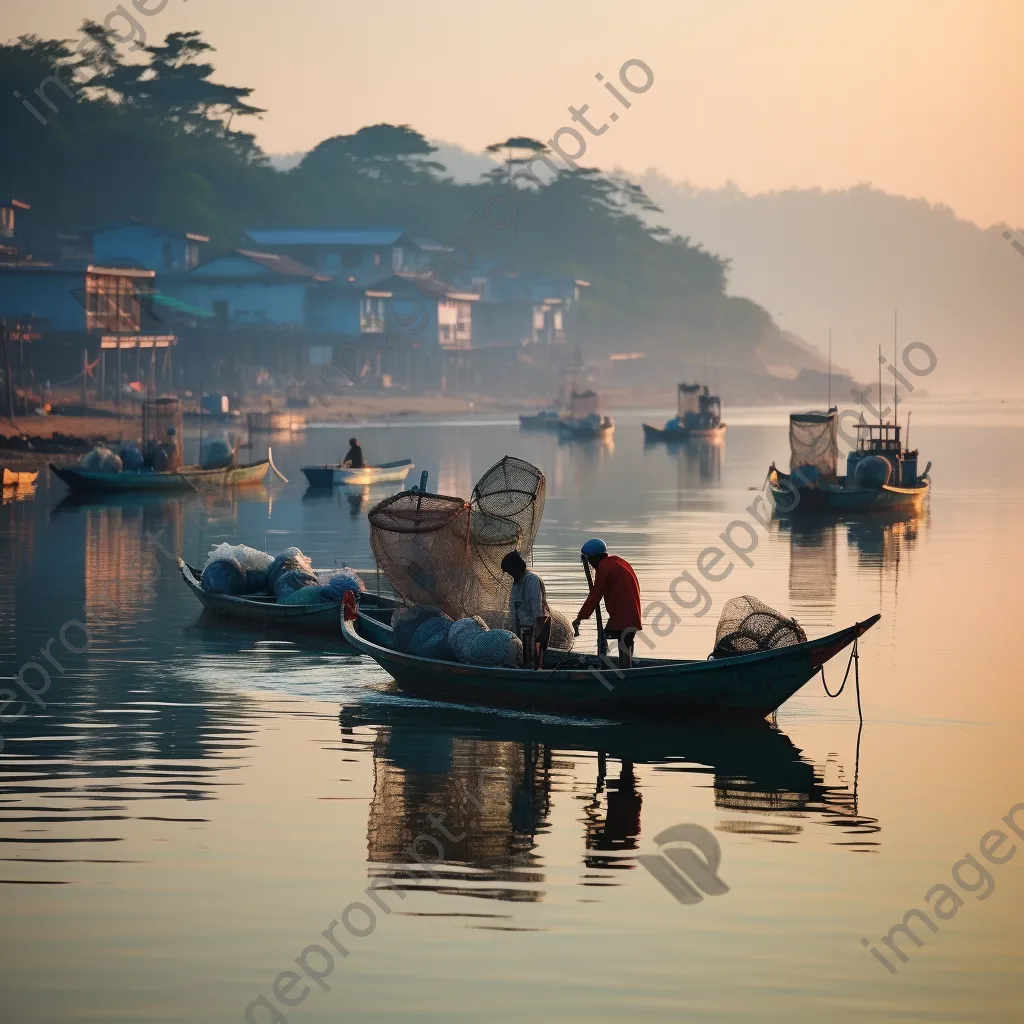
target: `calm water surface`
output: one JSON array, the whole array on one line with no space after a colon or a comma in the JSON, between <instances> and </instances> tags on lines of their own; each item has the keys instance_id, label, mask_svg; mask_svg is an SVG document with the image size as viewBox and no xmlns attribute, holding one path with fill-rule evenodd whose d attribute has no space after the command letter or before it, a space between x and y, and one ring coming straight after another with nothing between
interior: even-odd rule
<instances>
[{"instance_id":1,"label":"calm water surface","mask_svg":"<svg viewBox=\"0 0 1024 1024\"><path fill-rule=\"evenodd\" d=\"M952 869L1024 796L1020 668L1024 426L999 408L915 413L913 441L935 465L931 503L916 520L759 528L751 560L708 589L712 608L658 641L658 654L703 657L711 650L718 612L729 597L748 592L797 617L812 636L882 612L861 646L862 731L852 685L834 701L813 681L759 729L654 723L641 727L513 713L491 715L399 697L383 672L329 639L270 638L202 620L169 555L201 563L210 545L230 539L274 551L296 543L319 565L370 565L366 510L380 495L305 495L299 465L338 459L351 429L319 429L275 445L275 459L293 482L239 495L210 518L192 498L71 503L56 480L0 507L0 675L10 678L31 661L50 671L50 689L14 723L0 716L0 988L4 1021L242 1022L250 1002L252 1021L696 1020L1005 1021L1021 1019L1023 847L986 880L960 866L962 907L914 946L892 975L860 942L875 943L937 884L953 885ZM772 459L787 461L785 415L738 409L720 451L643 450L638 417L621 416L614 446L566 445L502 422L361 427L358 436L375 462L411 456L440 492L467 496L477 476L506 452L528 458L548 474L548 502L535 556L555 604L571 616L585 592L576 551L587 536L601 535L636 566L647 602L666 598L669 582L747 511ZM714 833L728 892L683 906L637 861L663 828L691 822ZM278 977L303 958L322 983ZM846 657L829 664L829 687L839 686ZM311 945L333 951L333 969Z\"/></svg>"}]
</instances>

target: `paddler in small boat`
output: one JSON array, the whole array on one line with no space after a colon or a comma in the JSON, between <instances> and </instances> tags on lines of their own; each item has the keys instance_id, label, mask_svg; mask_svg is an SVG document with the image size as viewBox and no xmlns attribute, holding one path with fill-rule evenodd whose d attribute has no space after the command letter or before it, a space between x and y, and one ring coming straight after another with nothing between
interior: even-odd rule
<instances>
[{"instance_id":1,"label":"paddler in small boat","mask_svg":"<svg viewBox=\"0 0 1024 1024\"><path fill-rule=\"evenodd\" d=\"M343 461L342 465L350 468L357 469L365 467L365 463L362 449L355 437L349 439L350 448Z\"/></svg>"},{"instance_id":2,"label":"paddler in small boat","mask_svg":"<svg viewBox=\"0 0 1024 1024\"><path fill-rule=\"evenodd\" d=\"M620 556L609 554L607 546L603 540L595 538L587 541L581 548L581 554L595 570L595 578L589 595L572 624L575 635L579 635L580 622L590 617L603 597L608 616L605 636L618 642L618 668L631 668L636 632L642 629L640 586L632 566Z\"/></svg>"},{"instance_id":3,"label":"paddler in small boat","mask_svg":"<svg viewBox=\"0 0 1024 1024\"><path fill-rule=\"evenodd\" d=\"M543 660L550 641L551 619L544 583L538 574L529 570L519 551L511 551L502 559L501 570L512 577L513 585L510 597L509 612L513 631L523 641L524 657L523 668L539 669L543 664Z\"/></svg>"}]
</instances>

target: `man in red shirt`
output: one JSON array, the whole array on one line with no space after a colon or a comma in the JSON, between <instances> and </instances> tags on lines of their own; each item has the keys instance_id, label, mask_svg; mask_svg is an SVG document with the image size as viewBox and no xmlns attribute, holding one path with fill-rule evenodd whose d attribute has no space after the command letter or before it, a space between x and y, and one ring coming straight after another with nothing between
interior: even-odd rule
<instances>
[{"instance_id":1,"label":"man in red shirt","mask_svg":"<svg viewBox=\"0 0 1024 1024\"><path fill-rule=\"evenodd\" d=\"M583 546L580 553L595 568L595 579L589 595L573 623L574 632L578 635L579 624L583 620L589 618L603 597L608 615L608 621L605 633L608 638L618 640L619 668L631 668L636 631L642 630L640 588L636 574L630 564L618 555L609 555L606 543L599 539L590 539Z\"/></svg>"}]
</instances>

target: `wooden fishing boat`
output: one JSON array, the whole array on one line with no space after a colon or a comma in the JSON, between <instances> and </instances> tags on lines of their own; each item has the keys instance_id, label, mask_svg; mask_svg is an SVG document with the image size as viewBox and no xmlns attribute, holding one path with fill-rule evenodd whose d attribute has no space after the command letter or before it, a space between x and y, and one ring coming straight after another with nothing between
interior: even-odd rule
<instances>
[{"instance_id":1,"label":"wooden fishing boat","mask_svg":"<svg viewBox=\"0 0 1024 1024\"><path fill-rule=\"evenodd\" d=\"M679 383L677 393L677 416L666 422L665 427L659 428L646 423L642 424L645 443L666 442L681 443L692 440L700 440L713 443L724 439L726 424L721 421L721 402L718 396L711 395L710 390L706 385Z\"/></svg>"},{"instance_id":2,"label":"wooden fishing boat","mask_svg":"<svg viewBox=\"0 0 1024 1024\"><path fill-rule=\"evenodd\" d=\"M322 602L310 605L297 605L279 604L273 595L257 595L237 596L206 593L201 586L202 572L179 558L178 565L182 578L207 612L266 628L338 633L341 614L339 602ZM399 603L393 599L366 592L360 600L360 612L373 622L378 614L382 621L390 622L391 614Z\"/></svg>"},{"instance_id":3,"label":"wooden fishing boat","mask_svg":"<svg viewBox=\"0 0 1024 1024\"><path fill-rule=\"evenodd\" d=\"M0 479L3 487L11 487L28 486L32 485L36 482L38 475L38 471L30 472L15 471L4 467L0 471Z\"/></svg>"},{"instance_id":4,"label":"wooden fishing boat","mask_svg":"<svg viewBox=\"0 0 1024 1024\"><path fill-rule=\"evenodd\" d=\"M311 488L327 488L339 485L371 486L377 484L403 482L411 471L415 468L412 459L406 459L374 466L355 468L339 465L307 466L301 468L308 481Z\"/></svg>"},{"instance_id":5,"label":"wooden fishing boat","mask_svg":"<svg viewBox=\"0 0 1024 1024\"><path fill-rule=\"evenodd\" d=\"M205 469L199 466L186 466L175 472L158 472L151 469L112 471L88 469L78 466L60 466L50 463L50 470L75 493L184 492L197 490L206 485L233 486L255 485L263 482L271 468L272 460L268 459L240 466L212 469Z\"/></svg>"},{"instance_id":6,"label":"wooden fishing boat","mask_svg":"<svg viewBox=\"0 0 1024 1024\"><path fill-rule=\"evenodd\" d=\"M781 472L773 463L768 470L768 483L775 510L781 515L838 514L853 512L915 512L920 510L930 490L930 462L920 474L917 470L918 452L904 447L899 425L857 423L857 447L848 454L846 476L822 475L819 465L802 463L789 474ZM798 457L801 448L793 442L794 422L803 425L818 423L824 425L826 441L830 428L834 434L835 409L825 413L794 414L791 418L791 446ZM836 456L818 445L819 455L825 451L826 467L835 465Z\"/></svg>"},{"instance_id":7,"label":"wooden fishing boat","mask_svg":"<svg viewBox=\"0 0 1024 1024\"><path fill-rule=\"evenodd\" d=\"M401 691L425 698L483 706L527 708L558 713L594 715L714 716L762 718L773 712L815 675L819 667L852 643L880 619L878 614L842 630L812 641L769 651L711 660L672 660L637 658L630 669L605 668L596 656L580 654L559 655L549 652L544 669L486 668L425 658L395 651L370 639L371 630L360 618L342 622L342 635L355 649L372 658L392 676Z\"/></svg>"}]
</instances>

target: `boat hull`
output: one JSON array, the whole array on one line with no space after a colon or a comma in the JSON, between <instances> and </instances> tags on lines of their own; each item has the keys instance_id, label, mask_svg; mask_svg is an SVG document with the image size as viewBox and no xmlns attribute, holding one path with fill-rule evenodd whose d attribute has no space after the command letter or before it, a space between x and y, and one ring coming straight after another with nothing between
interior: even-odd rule
<instances>
[{"instance_id":1,"label":"boat hull","mask_svg":"<svg viewBox=\"0 0 1024 1024\"><path fill-rule=\"evenodd\" d=\"M615 427L614 422L609 421L598 426L593 426L582 424L576 424L565 421L561 421L558 428L560 438L570 440L592 440L610 437L614 433Z\"/></svg>"},{"instance_id":2,"label":"boat hull","mask_svg":"<svg viewBox=\"0 0 1024 1024\"><path fill-rule=\"evenodd\" d=\"M370 640L361 621L341 623L343 635L354 648L372 658L393 677L401 691L423 698L490 707L528 708L562 714L691 717L763 718L775 710L815 675L819 666L847 646L879 620L877 615L839 632L795 646L726 659L694 661L664 661L640 658L631 669L601 668L596 658L573 654L560 658L573 667L557 668L557 655L549 654L556 666L538 671L508 668L484 668L417 657L392 650Z\"/></svg>"},{"instance_id":3,"label":"boat hull","mask_svg":"<svg viewBox=\"0 0 1024 1024\"><path fill-rule=\"evenodd\" d=\"M50 470L75 493L176 492L194 491L207 485L232 486L256 485L264 480L270 468L269 460L246 465L217 469L203 469L199 467L184 467L178 472L130 471L115 472L85 469L78 466L59 467L51 463Z\"/></svg>"},{"instance_id":4,"label":"boat hull","mask_svg":"<svg viewBox=\"0 0 1024 1024\"><path fill-rule=\"evenodd\" d=\"M338 602L324 602L313 605L294 605L280 604L273 600L231 595L209 594L201 588L201 572L179 559L179 570L184 581L206 611L221 617L228 618L254 626L271 629L339 634L340 606ZM360 604L362 608L390 613L397 605L397 601L367 593Z\"/></svg>"},{"instance_id":5,"label":"boat hull","mask_svg":"<svg viewBox=\"0 0 1024 1024\"><path fill-rule=\"evenodd\" d=\"M671 443L683 443L693 440L697 440L713 443L724 439L727 424L723 423L711 428L703 428L689 429L681 427L674 429L658 428L643 422L644 441L650 443L660 442Z\"/></svg>"},{"instance_id":6,"label":"boat hull","mask_svg":"<svg viewBox=\"0 0 1024 1024\"><path fill-rule=\"evenodd\" d=\"M879 489L843 487L844 477L836 484L826 484L808 487L796 485L791 476L772 468L768 476L769 489L777 513L784 516L799 515L841 514L848 512L877 512L916 511L920 509L930 489L930 482L925 479L919 487L905 488L884 485Z\"/></svg>"},{"instance_id":7,"label":"boat hull","mask_svg":"<svg viewBox=\"0 0 1024 1024\"><path fill-rule=\"evenodd\" d=\"M415 468L411 459L375 466L368 466L356 469L342 466L306 466L301 469L311 488L328 488L336 486L372 486L376 484L403 482L411 471Z\"/></svg>"}]
</instances>

